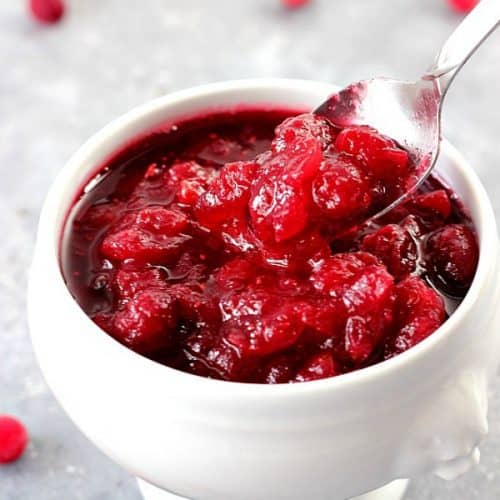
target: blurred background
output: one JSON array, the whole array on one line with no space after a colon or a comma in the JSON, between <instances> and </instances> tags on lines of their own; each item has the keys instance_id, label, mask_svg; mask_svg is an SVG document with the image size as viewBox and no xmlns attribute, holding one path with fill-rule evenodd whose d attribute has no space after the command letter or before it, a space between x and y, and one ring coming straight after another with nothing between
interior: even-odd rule
<instances>
[{"instance_id":1,"label":"blurred background","mask_svg":"<svg viewBox=\"0 0 500 500\"><path fill-rule=\"evenodd\" d=\"M67 10L61 22L50 26L35 22L23 0L0 0L0 263L0 413L16 414L28 427L31 437L30 446L20 462L0 468L0 500L140 500L134 480L103 456L79 432L52 397L37 368L28 337L25 308L26 279L34 243L39 210L48 187L65 162L84 140L112 119L144 101L181 88L219 80L269 76L321 80L342 85L371 76L417 77L430 63L439 47L462 17L444 0L312 0L302 8L289 9L279 0L67 0ZM497 215L500 215L500 97L500 31L494 34L461 74L449 94L444 119L444 134L457 146L477 170L491 196ZM453 483L431 477L415 479L407 496L407 500L492 500L500 498L500 380L491 388L490 433L483 445L481 465Z\"/></svg>"}]
</instances>

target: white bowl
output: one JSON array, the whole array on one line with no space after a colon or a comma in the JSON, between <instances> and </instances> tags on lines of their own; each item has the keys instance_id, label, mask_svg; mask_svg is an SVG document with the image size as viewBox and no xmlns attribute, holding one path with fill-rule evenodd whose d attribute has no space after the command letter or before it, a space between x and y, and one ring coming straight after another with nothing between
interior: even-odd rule
<instances>
[{"instance_id":1,"label":"white bowl","mask_svg":"<svg viewBox=\"0 0 500 500\"><path fill-rule=\"evenodd\" d=\"M34 347L48 383L71 418L98 447L133 474L174 493L199 500L343 499L364 493L398 479L432 471L448 477L464 471L477 457L477 445L487 431L487 384L499 361L500 348L498 300L500 295L497 229L490 202L474 171L445 140L437 169L469 208L480 240L480 258L475 280L461 305L440 329L416 347L386 362L346 375L308 383L273 386L216 381L177 371L135 354L112 339L87 317L67 290L59 265L59 249L64 219L82 185L110 155L132 139L169 121L217 108L226 109L238 104L283 106L312 109L336 88L322 83L288 80L247 80L208 85L172 94L145 104L108 125L89 140L71 158L54 183L43 207L29 285L29 321Z\"/></svg>"}]
</instances>

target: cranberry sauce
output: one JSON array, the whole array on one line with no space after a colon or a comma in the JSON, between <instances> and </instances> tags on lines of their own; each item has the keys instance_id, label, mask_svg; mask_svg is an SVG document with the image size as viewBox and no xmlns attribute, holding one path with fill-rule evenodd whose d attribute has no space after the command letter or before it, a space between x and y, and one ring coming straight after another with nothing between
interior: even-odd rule
<instances>
[{"instance_id":1,"label":"cranberry sauce","mask_svg":"<svg viewBox=\"0 0 500 500\"><path fill-rule=\"evenodd\" d=\"M473 278L479 254L474 232L455 195L432 177L409 203L392 211L376 224L361 227L358 223L404 189L413 168L406 152L390 139L365 126L336 130L323 118L310 115L290 116L292 112L260 110L218 113L180 123L167 132L151 135L112 158L84 190L67 220L62 249L62 268L68 287L85 312L111 336L137 352L172 367L198 375L234 381L266 383L298 382L330 377L371 365L407 350L435 331L463 298Z\"/></svg>"}]
</instances>

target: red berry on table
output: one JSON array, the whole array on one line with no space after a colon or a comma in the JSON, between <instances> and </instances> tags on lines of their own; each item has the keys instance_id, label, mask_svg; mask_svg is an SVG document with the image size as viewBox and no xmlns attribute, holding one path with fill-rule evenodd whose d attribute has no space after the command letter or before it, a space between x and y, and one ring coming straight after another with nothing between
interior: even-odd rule
<instances>
[{"instance_id":1,"label":"red berry on table","mask_svg":"<svg viewBox=\"0 0 500 500\"><path fill-rule=\"evenodd\" d=\"M448 0L449 3L452 8L457 11L463 13L467 13L471 11L479 2L479 0Z\"/></svg>"},{"instance_id":2,"label":"red berry on table","mask_svg":"<svg viewBox=\"0 0 500 500\"><path fill-rule=\"evenodd\" d=\"M29 7L32 15L40 22L49 24L58 22L62 18L64 14L65 8L64 4L62 0L29 0Z\"/></svg>"},{"instance_id":3,"label":"red berry on table","mask_svg":"<svg viewBox=\"0 0 500 500\"><path fill-rule=\"evenodd\" d=\"M282 5L287 8L293 9L302 7L308 4L312 0L281 0Z\"/></svg>"},{"instance_id":4,"label":"red berry on table","mask_svg":"<svg viewBox=\"0 0 500 500\"><path fill-rule=\"evenodd\" d=\"M23 424L14 418L6 415L0 415L0 464L4 464L13 462L21 456L25 449L28 442L28 434Z\"/></svg>"}]
</instances>

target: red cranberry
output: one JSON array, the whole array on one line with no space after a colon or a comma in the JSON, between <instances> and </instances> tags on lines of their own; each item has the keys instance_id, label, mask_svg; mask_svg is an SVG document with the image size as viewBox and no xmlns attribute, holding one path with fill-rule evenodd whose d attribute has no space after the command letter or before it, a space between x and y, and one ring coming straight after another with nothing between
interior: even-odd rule
<instances>
[{"instance_id":1,"label":"red cranberry","mask_svg":"<svg viewBox=\"0 0 500 500\"><path fill-rule=\"evenodd\" d=\"M29 7L32 14L37 20L43 23L56 23L63 17L65 9L64 4L62 0L29 0Z\"/></svg>"},{"instance_id":2,"label":"red cranberry","mask_svg":"<svg viewBox=\"0 0 500 500\"><path fill-rule=\"evenodd\" d=\"M238 257L230 261L221 267L215 276L215 280L218 286L221 290L228 291L234 290L235 291L243 290L252 280L255 272L255 264L248 259Z\"/></svg>"},{"instance_id":3,"label":"red cranberry","mask_svg":"<svg viewBox=\"0 0 500 500\"><path fill-rule=\"evenodd\" d=\"M344 219L348 221L356 218L366 212L370 205L371 200L370 191L370 185L365 173L345 157L337 156L332 158L328 158L323 161L319 172L313 181L312 192L314 202L327 217L334 220Z\"/></svg>"},{"instance_id":4,"label":"red cranberry","mask_svg":"<svg viewBox=\"0 0 500 500\"><path fill-rule=\"evenodd\" d=\"M296 361L295 361L293 356L281 354L274 357L264 366L262 376L263 383L274 384L287 383L291 381L295 374L294 365Z\"/></svg>"},{"instance_id":5,"label":"red cranberry","mask_svg":"<svg viewBox=\"0 0 500 500\"><path fill-rule=\"evenodd\" d=\"M438 218L444 222L450 216L452 208L448 193L442 189L418 195L410 202L411 206L419 211L419 213L432 219Z\"/></svg>"},{"instance_id":6,"label":"red cranberry","mask_svg":"<svg viewBox=\"0 0 500 500\"><path fill-rule=\"evenodd\" d=\"M116 232L109 233L104 239L101 245L101 252L107 259L123 261L130 259L153 263L170 263L180 255L186 243L192 238L183 232L188 228L188 219L183 213L160 207L151 207L140 210L137 214L127 213L120 222L119 227L124 227Z\"/></svg>"},{"instance_id":7,"label":"red cranberry","mask_svg":"<svg viewBox=\"0 0 500 500\"><path fill-rule=\"evenodd\" d=\"M193 161L174 164L168 171L167 176L167 185L175 189L178 202L188 205L194 205L210 184L216 177L216 171L212 168L202 166Z\"/></svg>"},{"instance_id":8,"label":"red cranberry","mask_svg":"<svg viewBox=\"0 0 500 500\"><path fill-rule=\"evenodd\" d=\"M367 268L344 293L343 301L347 308L349 316L346 324L345 341L345 349L351 360L357 364L364 362L381 342L387 330L391 326L393 318L393 304L394 282L393 277L381 266L373 268Z\"/></svg>"},{"instance_id":9,"label":"red cranberry","mask_svg":"<svg viewBox=\"0 0 500 500\"><path fill-rule=\"evenodd\" d=\"M471 11L479 2L479 0L448 0L449 5L455 10L462 13L467 13Z\"/></svg>"},{"instance_id":10,"label":"red cranberry","mask_svg":"<svg viewBox=\"0 0 500 500\"><path fill-rule=\"evenodd\" d=\"M307 360L298 372L295 378L296 382L312 381L330 377L340 374L340 372L331 353L324 352L316 355Z\"/></svg>"},{"instance_id":11,"label":"red cranberry","mask_svg":"<svg viewBox=\"0 0 500 500\"><path fill-rule=\"evenodd\" d=\"M157 290L145 290L138 293L125 304L123 309L116 313L113 323L113 331L117 339L138 352L147 353L166 347L169 343L177 325L177 306L174 299L168 292Z\"/></svg>"},{"instance_id":12,"label":"red cranberry","mask_svg":"<svg viewBox=\"0 0 500 500\"><path fill-rule=\"evenodd\" d=\"M348 127L344 129L339 133L335 142L335 146L337 150L352 155L373 174L376 179L383 179L390 180L395 178L400 179L406 175L409 161L407 152L397 146L393 140L381 135L373 129L364 125L363 127Z\"/></svg>"},{"instance_id":13,"label":"red cranberry","mask_svg":"<svg viewBox=\"0 0 500 500\"><path fill-rule=\"evenodd\" d=\"M281 0L282 5L287 8L294 9L299 8L305 6L311 2L311 0Z\"/></svg>"},{"instance_id":14,"label":"red cranberry","mask_svg":"<svg viewBox=\"0 0 500 500\"><path fill-rule=\"evenodd\" d=\"M166 264L171 263L179 257L190 237L185 235L170 237L166 235L155 235L150 232L136 228L129 228L106 236L101 245L101 252L106 258L119 261L134 260L145 262L161 264Z\"/></svg>"},{"instance_id":15,"label":"red cranberry","mask_svg":"<svg viewBox=\"0 0 500 500\"><path fill-rule=\"evenodd\" d=\"M308 113L288 118L276 128L275 137L272 143L272 149L275 154L285 151L289 151L293 153L304 152L311 148L315 142L319 142L322 150L326 150L331 146L336 134L330 123L324 118L317 115Z\"/></svg>"},{"instance_id":16,"label":"red cranberry","mask_svg":"<svg viewBox=\"0 0 500 500\"><path fill-rule=\"evenodd\" d=\"M198 328L209 328L215 330L219 329L220 321L220 314L219 305L214 296L204 293L204 286L199 284L187 285L179 284L174 286L170 289L170 293L176 298L178 305L179 315L182 320Z\"/></svg>"},{"instance_id":17,"label":"red cranberry","mask_svg":"<svg viewBox=\"0 0 500 500\"><path fill-rule=\"evenodd\" d=\"M428 238L425 245L426 259L426 266L433 277L437 280L437 284L441 286L447 291L460 295L469 287L475 274L479 255L477 243L474 235L468 227L462 224L450 224L433 232Z\"/></svg>"},{"instance_id":18,"label":"red cranberry","mask_svg":"<svg viewBox=\"0 0 500 500\"><path fill-rule=\"evenodd\" d=\"M250 162L236 162L227 164L221 168L216 179L211 184L203 195L199 198L195 207L195 213L200 223L210 228L215 229L220 227L231 218L242 217L244 213L250 197L250 188L257 171L257 164Z\"/></svg>"},{"instance_id":19,"label":"red cranberry","mask_svg":"<svg viewBox=\"0 0 500 500\"><path fill-rule=\"evenodd\" d=\"M257 239L246 217L242 218L227 219L220 230L220 236L229 251L237 253L247 253L256 250L257 244Z\"/></svg>"},{"instance_id":20,"label":"red cranberry","mask_svg":"<svg viewBox=\"0 0 500 500\"><path fill-rule=\"evenodd\" d=\"M334 297L341 297L346 289L362 272L367 266L379 266L379 260L368 253L358 252L347 254L337 254L332 256L327 260L322 263L311 273L310 280L316 290L321 293Z\"/></svg>"},{"instance_id":21,"label":"red cranberry","mask_svg":"<svg viewBox=\"0 0 500 500\"><path fill-rule=\"evenodd\" d=\"M241 356L247 357L252 355L265 356L278 352L294 345L303 330L303 327L298 319L296 313L290 308L285 306L278 309L271 314L259 318L254 315L241 316L236 319L224 322L221 328L224 338L237 349Z\"/></svg>"},{"instance_id":22,"label":"red cranberry","mask_svg":"<svg viewBox=\"0 0 500 500\"><path fill-rule=\"evenodd\" d=\"M417 247L415 242L406 230L396 224L391 224L382 227L373 233L367 235L363 238L361 246L362 250L369 252L378 257L387 267L390 273L397 278L401 278L414 272L416 268L417 254Z\"/></svg>"},{"instance_id":23,"label":"red cranberry","mask_svg":"<svg viewBox=\"0 0 500 500\"><path fill-rule=\"evenodd\" d=\"M150 289L155 289L160 290L166 288L166 282L162 272L158 269L148 269L140 271L118 270L114 279L114 285L116 292L121 300L125 300L133 297L138 293Z\"/></svg>"},{"instance_id":24,"label":"red cranberry","mask_svg":"<svg viewBox=\"0 0 500 500\"><path fill-rule=\"evenodd\" d=\"M253 186L250 204L250 214L253 227L258 237L265 241L274 241L278 243L295 237L305 229L308 221L307 194L302 188L286 182L280 179L275 179L268 177L263 177Z\"/></svg>"},{"instance_id":25,"label":"red cranberry","mask_svg":"<svg viewBox=\"0 0 500 500\"><path fill-rule=\"evenodd\" d=\"M297 301L296 308L300 315L300 320L307 330L305 335L314 344L322 343L325 341L332 340L336 342L340 341L344 332L344 327L346 319L346 314L343 305L339 299L318 297L309 300L305 299Z\"/></svg>"},{"instance_id":26,"label":"red cranberry","mask_svg":"<svg viewBox=\"0 0 500 500\"><path fill-rule=\"evenodd\" d=\"M20 458L24 451L27 445L29 437L25 427L19 420L7 415L0 415L0 464L5 464L13 462Z\"/></svg>"},{"instance_id":27,"label":"red cranberry","mask_svg":"<svg viewBox=\"0 0 500 500\"><path fill-rule=\"evenodd\" d=\"M136 221L137 226L143 229L164 235L171 236L177 236L187 229L188 225L188 219L184 213L167 209L160 207L149 207L142 210L137 214Z\"/></svg>"},{"instance_id":28,"label":"red cranberry","mask_svg":"<svg viewBox=\"0 0 500 500\"><path fill-rule=\"evenodd\" d=\"M220 298L219 305L223 320L221 331L222 336L232 345L236 348L242 357L257 356L266 356L287 348L295 344L304 328L293 301L283 301L271 282L263 275L254 277L253 283L247 285L243 291L224 295Z\"/></svg>"},{"instance_id":29,"label":"red cranberry","mask_svg":"<svg viewBox=\"0 0 500 500\"><path fill-rule=\"evenodd\" d=\"M418 277L412 275L396 285L396 301L395 308L396 314L396 334L388 343L386 347L386 357L391 357L407 350L422 341L432 333L444 322L446 315L443 300L440 295L427 285Z\"/></svg>"},{"instance_id":30,"label":"red cranberry","mask_svg":"<svg viewBox=\"0 0 500 500\"><path fill-rule=\"evenodd\" d=\"M85 221L85 225L92 228L99 229L110 225L116 221L121 211L121 203L116 201L114 202L91 206L80 218Z\"/></svg>"},{"instance_id":31,"label":"red cranberry","mask_svg":"<svg viewBox=\"0 0 500 500\"><path fill-rule=\"evenodd\" d=\"M287 270L291 273L295 273L306 272L318 265L330 256L331 252L329 246L328 240L316 231L304 232L301 236L279 244L271 244L261 245L259 249L261 255L265 266Z\"/></svg>"}]
</instances>

